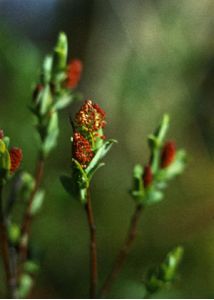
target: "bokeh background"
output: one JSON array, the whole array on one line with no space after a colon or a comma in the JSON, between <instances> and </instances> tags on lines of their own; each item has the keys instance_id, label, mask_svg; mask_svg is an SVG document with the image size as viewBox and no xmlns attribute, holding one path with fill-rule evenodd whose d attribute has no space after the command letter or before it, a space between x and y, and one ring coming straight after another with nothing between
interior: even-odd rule
<instances>
[{"instance_id":1,"label":"bokeh background","mask_svg":"<svg viewBox=\"0 0 214 300\"><path fill-rule=\"evenodd\" d=\"M213 190L214 166L213 161L214 139L214 108L213 104L214 90L214 1L210 0L69 0L0 0L0 125L11 138L13 143L22 147L24 154L23 168L33 173L38 145L38 138L34 129L32 116L27 107L31 100L32 89L38 77L40 66L44 55L52 50L59 31L65 31L69 37L70 57L79 57L84 62L84 73L78 90L82 92L85 98L91 98L98 102L107 113L106 135L119 141L105 160L107 165L97 173L94 179L92 194L97 226L99 259L100 286L111 267L115 256L124 238L134 206L133 202L128 193L131 183L132 168L136 162L145 163L148 158L148 150L145 137L156 127L165 111L171 115L171 127L168 138L176 140L179 147L184 147L188 153L188 166L184 174L172 182L166 193L165 201L146 209L139 228L139 235L120 277L108 297L142 298L144 293L142 279L148 267L160 262L168 250L181 243L186 249L178 280L172 288L163 290L156 296L162 298L214 298L214 207ZM42 211L34 221L31 243L40 255L41 269L30 297L47 298L84 298L88 296L89 259L88 254L88 231L85 213L80 204L65 193L59 182L59 175L69 172L71 156L70 145L71 128L68 122L68 112L72 113L81 105L76 103L60 114L60 134L58 146L53 152L46 164L44 185L47 191L46 199Z\"/></svg>"}]
</instances>

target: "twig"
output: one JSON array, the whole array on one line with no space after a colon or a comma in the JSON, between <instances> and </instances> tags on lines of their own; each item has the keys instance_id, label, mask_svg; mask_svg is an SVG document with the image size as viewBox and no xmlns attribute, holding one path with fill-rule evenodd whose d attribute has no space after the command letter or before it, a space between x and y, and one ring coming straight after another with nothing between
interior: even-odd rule
<instances>
[{"instance_id":1,"label":"twig","mask_svg":"<svg viewBox=\"0 0 214 300\"><path fill-rule=\"evenodd\" d=\"M7 220L6 220L3 208L2 193L3 186L0 183L0 239L1 251L4 267L7 285L7 290L8 298L16 298L16 277L13 273L11 269L12 263L11 265L10 256L9 245L8 241L7 230Z\"/></svg>"},{"instance_id":2,"label":"twig","mask_svg":"<svg viewBox=\"0 0 214 300\"><path fill-rule=\"evenodd\" d=\"M19 251L19 255L20 261L21 263L25 261L27 257L28 245L29 235L31 227L32 219L32 217L31 210L34 197L41 183L42 177L43 177L44 165L44 159L40 154L37 161L37 164L35 174L35 184L34 188L31 193L23 220L21 230L21 241Z\"/></svg>"},{"instance_id":3,"label":"twig","mask_svg":"<svg viewBox=\"0 0 214 300\"><path fill-rule=\"evenodd\" d=\"M137 228L140 218L142 211L143 206L141 205L137 205L134 212L133 216L132 216L127 236L121 249L116 259L112 269L110 273L106 279L102 288L100 294L103 299L106 294L107 294L111 287L114 281L120 272L126 259L128 254L129 254L131 247L135 239L137 232Z\"/></svg>"},{"instance_id":4,"label":"twig","mask_svg":"<svg viewBox=\"0 0 214 300\"><path fill-rule=\"evenodd\" d=\"M85 205L85 209L86 211L89 228L90 234L90 298L96 298L97 280L98 276L97 267L97 252L96 233L96 228L93 213L91 202L90 192L88 188L87 193L87 201Z\"/></svg>"}]
</instances>

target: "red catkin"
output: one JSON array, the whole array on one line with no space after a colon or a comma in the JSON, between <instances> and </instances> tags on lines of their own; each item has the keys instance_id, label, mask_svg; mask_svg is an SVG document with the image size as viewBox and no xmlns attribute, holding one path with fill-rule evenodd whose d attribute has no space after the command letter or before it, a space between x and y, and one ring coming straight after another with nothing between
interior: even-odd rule
<instances>
[{"instance_id":1,"label":"red catkin","mask_svg":"<svg viewBox=\"0 0 214 300\"><path fill-rule=\"evenodd\" d=\"M73 157L80 163L83 168L86 168L89 162L90 162L94 155L90 144L88 140L83 137L80 133L76 132L75 131L73 138Z\"/></svg>"},{"instance_id":2,"label":"red catkin","mask_svg":"<svg viewBox=\"0 0 214 300\"><path fill-rule=\"evenodd\" d=\"M82 127L90 132L95 132L104 127L105 127L106 123L105 118L105 113L99 106L99 105L94 103L90 100L86 100L82 107L81 107L79 112L76 114L75 121L77 125L77 126Z\"/></svg>"},{"instance_id":3,"label":"red catkin","mask_svg":"<svg viewBox=\"0 0 214 300\"><path fill-rule=\"evenodd\" d=\"M151 167L152 166L148 165L144 167L143 179L144 187L146 188L150 186L153 180L153 176L152 172Z\"/></svg>"},{"instance_id":4,"label":"red catkin","mask_svg":"<svg viewBox=\"0 0 214 300\"><path fill-rule=\"evenodd\" d=\"M160 162L161 168L165 168L169 166L173 161L175 157L176 151L176 147L174 142L170 141L168 141L163 147L163 148L161 156L161 164Z\"/></svg>"},{"instance_id":5,"label":"red catkin","mask_svg":"<svg viewBox=\"0 0 214 300\"><path fill-rule=\"evenodd\" d=\"M10 170L11 172L15 172L19 167L22 160L23 154L22 155L22 150L19 148L14 147L12 148L11 148L9 153L10 153L11 166Z\"/></svg>"},{"instance_id":6,"label":"red catkin","mask_svg":"<svg viewBox=\"0 0 214 300\"><path fill-rule=\"evenodd\" d=\"M4 132L1 128L0 130L0 139L3 139L4 137Z\"/></svg>"},{"instance_id":7,"label":"red catkin","mask_svg":"<svg viewBox=\"0 0 214 300\"><path fill-rule=\"evenodd\" d=\"M83 68L82 63L79 59L73 59L69 64L67 70L67 77L66 82L65 84L67 88L75 89L74 88L76 87L80 80L82 71Z\"/></svg>"}]
</instances>

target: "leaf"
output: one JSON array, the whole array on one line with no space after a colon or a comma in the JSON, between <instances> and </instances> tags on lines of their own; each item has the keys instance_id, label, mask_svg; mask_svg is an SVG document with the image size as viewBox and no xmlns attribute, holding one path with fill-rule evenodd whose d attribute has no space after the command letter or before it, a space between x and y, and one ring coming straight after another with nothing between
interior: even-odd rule
<instances>
[{"instance_id":1,"label":"leaf","mask_svg":"<svg viewBox=\"0 0 214 300\"><path fill-rule=\"evenodd\" d=\"M94 173L94 170L97 169L98 169L99 162L103 159L110 149L114 143L117 143L117 141L112 139L105 142L104 143L98 150L93 158L86 169L85 170L86 174L91 178L91 173Z\"/></svg>"},{"instance_id":2,"label":"leaf","mask_svg":"<svg viewBox=\"0 0 214 300\"><path fill-rule=\"evenodd\" d=\"M10 242L13 242L11 243L16 244L18 241L20 237L20 233L21 233L20 229L18 225L14 223L11 223L10 225L9 223L8 232Z\"/></svg>"},{"instance_id":3,"label":"leaf","mask_svg":"<svg viewBox=\"0 0 214 300\"><path fill-rule=\"evenodd\" d=\"M25 273L21 275L20 282L18 290L18 298L22 299L26 297L30 291L32 287L33 283L33 280L31 276Z\"/></svg>"},{"instance_id":4,"label":"leaf","mask_svg":"<svg viewBox=\"0 0 214 300\"><path fill-rule=\"evenodd\" d=\"M78 161L73 158L72 157L72 162L73 162L76 168L77 171L78 169L80 177L79 179L79 183L80 187L88 187L89 185L89 180L87 174Z\"/></svg>"},{"instance_id":5,"label":"leaf","mask_svg":"<svg viewBox=\"0 0 214 300\"><path fill-rule=\"evenodd\" d=\"M140 164L136 164L133 171L133 189L131 190L131 194L135 201L137 201L139 203L143 203L144 197L144 189L142 176L143 174L143 168Z\"/></svg>"},{"instance_id":6,"label":"leaf","mask_svg":"<svg viewBox=\"0 0 214 300\"><path fill-rule=\"evenodd\" d=\"M52 57L49 55L45 57L42 68L41 80L44 85L48 84L50 82L51 78L52 67L53 61Z\"/></svg>"},{"instance_id":7,"label":"leaf","mask_svg":"<svg viewBox=\"0 0 214 300\"><path fill-rule=\"evenodd\" d=\"M163 194L162 192L158 190L153 187L150 187L152 188L148 190L145 196L145 198L143 202L146 205L151 205L155 204L159 202L163 199Z\"/></svg>"},{"instance_id":8,"label":"leaf","mask_svg":"<svg viewBox=\"0 0 214 300\"><path fill-rule=\"evenodd\" d=\"M150 296L157 292L163 287L167 284L172 283L175 278L177 271L179 265L182 259L183 255L183 248L179 246L175 248L167 254L163 262L159 265L148 270L145 282L145 286L149 297Z\"/></svg>"},{"instance_id":9,"label":"leaf","mask_svg":"<svg viewBox=\"0 0 214 300\"><path fill-rule=\"evenodd\" d=\"M186 165L186 152L184 150L180 150L178 151L177 152L174 161L169 167L165 169L166 173L165 175L167 180L168 180L182 173Z\"/></svg>"},{"instance_id":10,"label":"leaf","mask_svg":"<svg viewBox=\"0 0 214 300\"><path fill-rule=\"evenodd\" d=\"M63 93L65 94L61 95L54 105L54 109L57 110L63 109L64 108L68 106L73 100L74 99L71 93Z\"/></svg>"},{"instance_id":11,"label":"leaf","mask_svg":"<svg viewBox=\"0 0 214 300\"><path fill-rule=\"evenodd\" d=\"M167 132L169 125L169 116L166 114L165 114L162 119L161 123L157 129L156 129L155 133L148 136L148 142L151 152L151 167L154 175L157 172L159 165L160 154L161 148L163 144L165 136Z\"/></svg>"},{"instance_id":12,"label":"leaf","mask_svg":"<svg viewBox=\"0 0 214 300\"><path fill-rule=\"evenodd\" d=\"M56 146L57 139L59 131L58 126L58 116L56 112L53 112L51 116L50 122L49 123L47 132L47 136L44 142L43 141L42 149L45 155L47 156L52 149Z\"/></svg>"},{"instance_id":13,"label":"leaf","mask_svg":"<svg viewBox=\"0 0 214 300\"><path fill-rule=\"evenodd\" d=\"M58 37L58 39L56 45L54 49L54 57L53 62L54 72L56 73L66 68L67 58L68 46L67 37L65 33L63 32L61 32Z\"/></svg>"},{"instance_id":14,"label":"leaf","mask_svg":"<svg viewBox=\"0 0 214 300\"><path fill-rule=\"evenodd\" d=\"M39 270L39 265L35 262L31 260L29 260L25 262L24 265L24 271L27 273L34 274L38 272Z\"/></svg>"},{"instance_id":15,"label":"leaf","mask_svg":"<svg viewBox=\"0 0 214 300\"><path fill-rule=\"evenodd\" d=\"M41 207L42 206L45 194L46 193L42 190L38 190L40 191L37 191L33 199L32 205L31 208L31 215L33 215L37 214Z\"/></svg>"},{"instance_id":16,"label":"leaf","mask_svg":"<svg viewBox=\"0 0 214 300\"><path fill-rule=\"evenodd\" d=\"M88 176L89 180L91 180L93 176L96 172L97 170L106 165L104 164L106 163L102 162L100 163L93 168Z\"/></svg>"}]
</instances>

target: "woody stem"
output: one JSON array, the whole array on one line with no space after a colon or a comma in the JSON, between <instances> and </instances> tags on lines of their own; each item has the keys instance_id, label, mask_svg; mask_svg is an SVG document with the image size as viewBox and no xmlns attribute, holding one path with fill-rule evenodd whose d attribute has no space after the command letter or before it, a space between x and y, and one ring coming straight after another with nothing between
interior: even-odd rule
<instances>
[{"instance_id":1,"label":"woody stem","mask_svg":"<svg viewBox=\"0 0 214 300\"><path fill-rule=\"evenodd\" d=\"M2 195L3 186L4 185L0 184L0 237L1 253L3 261L5 274L6 279L7 287L8 298L16 298L16 282L15 278L12 273L11 266L11 261L9 247L7 229L7 222L3 208L3 204Z\"/></svg>"},{"instance_id":2,"label":"woody stem","mask_svg":"<svg viewBox=\"0 0 214 300\"><path fill-rule=\"evenodd\" d=\"M141 205L137 205L133 214L131 220L127 235L125 240L114 263L113 267L110 273L107 277L101 290L100 294L103 299L110 289L113 283L119 274L131 249L131 247L136 237L137 233L137 227L139 223L142 210L143 206L140 204Z\"/></svg>"},{"instance_id":3,"label":"woody stem","mask_svg":"<svg viewBox=\"0 0 214 300\"><path fill-rule=\"evenodd\" d=\"M32 219L32 217L31 210L34 197L40 186L42 180L44 169L44 159L42 155L39 155L37 162L35 173L35 184L33 189L30 195L27 208L26 209L23 220L21 230L21 241L20 245L19 252L20 261L21 263L25 261L27 257L28 245L29 236L31 227Z\"/></svg>"},{"instance_id":4,"label":"woody stem","mask_svg":"<svg viewBox=\"0 0 214 300\"><path fill-rule=\"evenodd\" d=\"M97 251L96 232L96 228L94 218L93 211L91 203L91 198L89 188L87 191L87 201L85 205L85 207L89 229L90 235L90 298L96 298L97 280L98 276L97 267Z\"/></svg>"}]
</instances>

